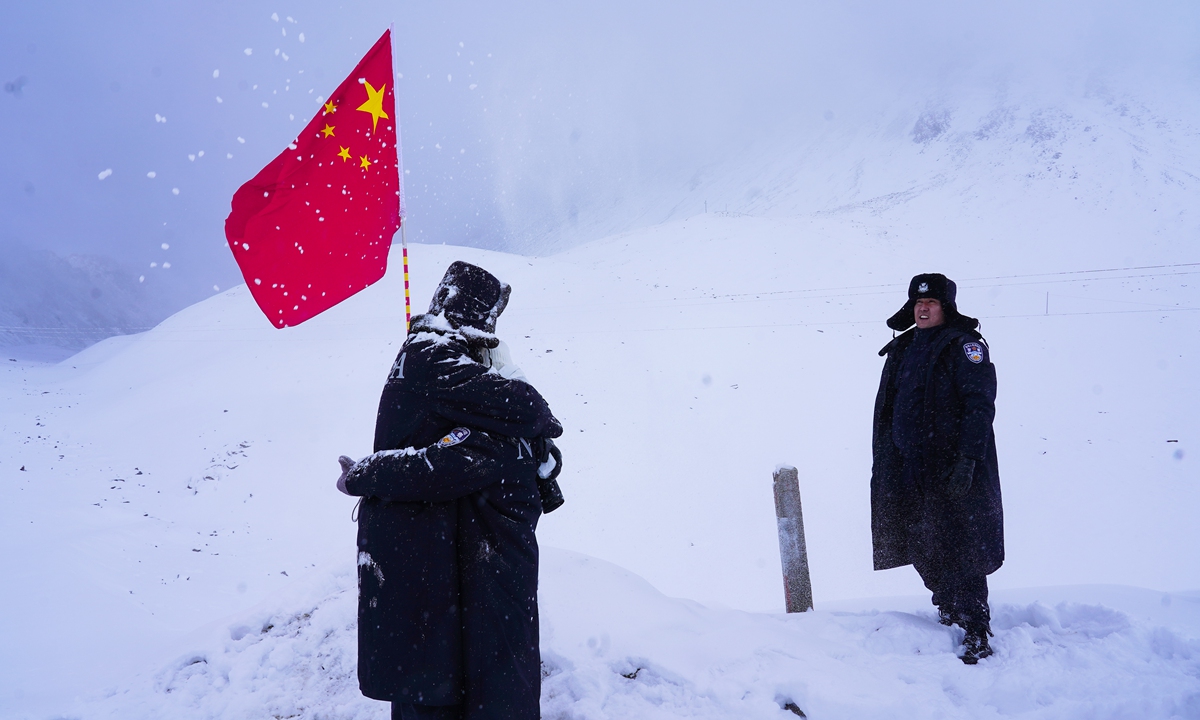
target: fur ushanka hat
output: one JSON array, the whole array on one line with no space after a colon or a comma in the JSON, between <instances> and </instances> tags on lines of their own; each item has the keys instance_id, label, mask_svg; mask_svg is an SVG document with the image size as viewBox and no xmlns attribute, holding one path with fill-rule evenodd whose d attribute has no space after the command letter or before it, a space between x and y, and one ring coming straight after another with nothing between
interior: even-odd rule
<instances>
[{"instance_id":1,"label":"fur ushanka hat","mask_svg":"<svg viewBox=\"0 0 1200 720\"><path fill-rule=\"evenodd\" d=\"M494 334L497 319L506 307L511 291L510 287L482 268L462 261L455 261L449 267L435 292L428 311L430 315L442 315L456 328L470 328L489 334Z\"/></svg>"},{"instance_id":2,"label":"fur ushanka hat","mask_svg":"<svg viewBox=\"0 0 1200 720\"><path fill-rule=\"evenodd\" d=\"M916 301L925 298L937 299L942 307L946 325L962 329L973 330L979 326L979 320L959 313L956 303L956 283L939 273L924 273L914 276L910 282L908 292L908 300L903 307L887 320L888 327L899 332L906 330L915 324L914 313Z\"/></svg>"}]
</instances>

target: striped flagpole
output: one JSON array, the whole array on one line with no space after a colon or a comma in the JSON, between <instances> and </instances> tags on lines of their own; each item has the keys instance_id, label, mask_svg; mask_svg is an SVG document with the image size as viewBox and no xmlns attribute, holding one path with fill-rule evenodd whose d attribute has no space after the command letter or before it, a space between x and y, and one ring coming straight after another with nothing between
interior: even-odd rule
<instances>
[{"instance_id":1,"label":"striped flagpole","mask_svg":"<svg viewBox=\"0 0 1200 720\"><path fill-rule=\"evenodd\" d=\"M400 124L397 116L396 121L396 135L397 171L399 186L399 215L402 246L406 325L406 336L411 326L411 304L408 253L405 232L407 221L406 205L404 191L404 178L403 159ZM393 47L393 59L395 56L395 30L394 23L389 25Z\"/></svg>"},{"instance_id":2,"label":"striped flagpole","mask_svg":"<svg viewBox=\"0 0 1200 720\"><path fill-rule=\"evenodd\" d=\"M405 224L402 220L401 225L401 230L403 265L404 290L405 300L406 322L406 336L410 329L411 319L411 303L410 294L409 271L408 254L405 233Z\"/></svg>"}]
</instances>

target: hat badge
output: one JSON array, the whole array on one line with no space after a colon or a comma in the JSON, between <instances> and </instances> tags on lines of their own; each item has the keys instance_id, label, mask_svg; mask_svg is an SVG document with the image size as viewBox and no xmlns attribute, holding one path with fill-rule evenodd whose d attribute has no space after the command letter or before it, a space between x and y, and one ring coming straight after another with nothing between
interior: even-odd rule
<instances>
[{"instance_id":1,"label":"hat badge","mask_svg":"<svg viewBox=\"0 0 1200 720\"><path fill-rule=\"evenodd\" d=\"M922 282L917 289L919 293L924 293L929 291L929 286L927 282Z\"/></svg>"}]
</instances>

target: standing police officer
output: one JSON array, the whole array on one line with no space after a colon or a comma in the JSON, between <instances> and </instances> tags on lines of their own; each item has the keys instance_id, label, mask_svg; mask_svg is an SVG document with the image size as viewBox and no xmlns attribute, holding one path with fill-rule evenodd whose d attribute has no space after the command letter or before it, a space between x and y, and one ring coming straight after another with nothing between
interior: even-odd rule
<instances>
[{"instance_id":1,"label":"standing police officer","mask_svg":"<svg viewBox=\"0 0 1200 720\"><path fill-rule=\"evenodd\" d=\"M912 564L930 590L942 624L958 624L965 632L962 662L972 665L991 654L987 578L1004 560L1002 503L992 422L995 414L996 377L986 342L977 331L978 321L957 312L955 283L942 274L920 274L911 279L907 302L886 324L901 333L879 352L886 358L874 411L873 463L871 487L874 566L877 571Z\"/></svg>"}]
</instances>

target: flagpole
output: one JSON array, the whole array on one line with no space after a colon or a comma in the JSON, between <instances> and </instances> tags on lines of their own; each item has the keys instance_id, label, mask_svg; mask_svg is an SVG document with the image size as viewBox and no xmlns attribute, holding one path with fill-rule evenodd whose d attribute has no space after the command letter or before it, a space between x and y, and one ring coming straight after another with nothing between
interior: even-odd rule
<instances>
[{"instance_id":1,"label":"flagpole","mask_svg":"<svg viewBox=\"0 0 1200 720\"><path fill-rule=\"evenodd\" d=\"M401 233L402 247L404 288L406 321L406 336L410 329L411 319L411 306L409 276L408 252L405 235L405 223L402 219L400 229Z\"/></svg>"},{"instance_id":2,"label":"flagpole","mask_svg":"<svg viewBox=\"0 0 1200 720\"><path fill-rule=\"evenodd\" d=\"M411 303L408 254L405 231L407 216L404 192L404 180L402 142L402 135L400 129L400 120L398 112L395 119L396 135L397 172L399 187L399 214L402 249L406 326L406 336L411 326ZM395 26L392 22L389 26L389 33L392 47L393 65L393 98L396 94L394 61L395 55Z\"/></svg>"}]
</instances>

